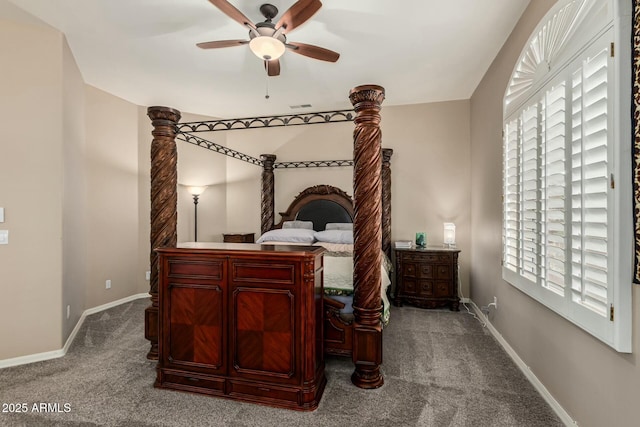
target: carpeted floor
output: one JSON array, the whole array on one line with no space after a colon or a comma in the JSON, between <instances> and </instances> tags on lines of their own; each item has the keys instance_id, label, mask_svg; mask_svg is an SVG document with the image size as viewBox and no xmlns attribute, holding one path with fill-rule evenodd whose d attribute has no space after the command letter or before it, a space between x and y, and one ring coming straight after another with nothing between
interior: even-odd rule
<instances>
[{"instance_id":1,"label":"carpeted floor","mask_svg":"<svg viewBox=\"0 0 640 427\"><path fill-rule=\"evenodd\" d=\"M350 383L353 368L350 360L331 358L325 363L328 383L318 409L313 412L299 412L174 391L154 389L155 363L145 359L149 344L144 338L144 308L149 304L146 299L131 302L87 317L68 354L62 358L0 370L0 426L111 426L132 427L155 426L342 426L363 425L388 426L562 426L561 422L493 338L474 318L465 312L426 310L409 307L392 308L390 325L384 330L384 386L375 390L360 390ZM23 403L27 412L15 412Z\"/></svg>"}]
</instances>

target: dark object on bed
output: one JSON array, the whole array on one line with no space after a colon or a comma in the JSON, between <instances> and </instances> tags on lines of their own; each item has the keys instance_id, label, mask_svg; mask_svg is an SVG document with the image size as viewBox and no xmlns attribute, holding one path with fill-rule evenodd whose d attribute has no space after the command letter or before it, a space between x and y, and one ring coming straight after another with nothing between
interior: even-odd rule
<instances>
[{"instance_id":1,"label":"dark object on bed","mask_svg":"<svg viewBox=\"0 0 640 427\"><path fill-rule=\"evenodd\" d=\"M255 243L255 233L223 233L223 242L230 243Z\"/></svg>"}]
</instances>

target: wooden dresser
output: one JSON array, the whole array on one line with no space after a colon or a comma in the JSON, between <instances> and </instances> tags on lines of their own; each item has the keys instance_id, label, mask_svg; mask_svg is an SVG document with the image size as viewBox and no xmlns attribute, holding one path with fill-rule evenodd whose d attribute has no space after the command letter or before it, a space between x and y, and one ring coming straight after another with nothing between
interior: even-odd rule
<instances>
[{"instance_id":1,"label":"wooden dresser","mask_svg":"<svg viewBox=\"0 0 640 427\"><path fill-rule=\"evenodd\" d=\"M436 248L421 248L401 249L397 248L393 250L395 273L395 286L394 305L401 306L404 301L416 306L426 308L432 308L449 305L452 310L459 311L458 280L458 255L460 250L456 249Z\"/></svg>"},{"instance_id":2,"label":"wooden dresser","mask_svg":"<svg viewBox=\"0 0 640 427\"><path fill-rule=\"evenodd\" d=\"M326 383L323 350L323 248L295 246L268 246L227 243L189 243L177 248L159 248L159 357L155 387L180 390L299 410L313 410L317 407Z\"/></svg>"}]
</instances>

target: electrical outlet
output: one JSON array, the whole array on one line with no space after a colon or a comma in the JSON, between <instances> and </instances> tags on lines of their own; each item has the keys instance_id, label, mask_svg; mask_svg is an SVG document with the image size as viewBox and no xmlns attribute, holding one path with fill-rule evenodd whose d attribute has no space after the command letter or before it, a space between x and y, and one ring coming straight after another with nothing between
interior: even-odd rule
<instances>
[{"instance_id":1,"label":"electrical outlet","mask_svg":"<svg viewBox=\"0 0 640 427\"><path fill-rule=\"evenodd\" d=\"M150 271L146 271L145 278L148 282L150 279L150 273L151 273Z\"/></svg>"},{"instance_id":2,"label":"electrical outlet","mask_svg":"<svg viewBox=\"0 0 640 427\"><path fill-rule=\"evenodd\" d=\"M66 316L67 319L71 318L70 317L70 305L67 305Z\"/></svg>"},{"instance_id":3,"label":"electrical outlet","mask_svg":"<svg viewBox=\"0 0 640 427\"><path fill-rule=\"evenodd\" d=\"M106 280L106 289L110 289L111 287L111 280Z\"/></svg>"},{"instance_id":4,"label":"electrical outlet","mask_svg":"<svg viewBox=\"0 0 640 427\"><path fill-rule=\"evenodd\" d=\"M493 300L494 308L496 309L498 308L497 303L497 298L498 297L494 296L494 302Z\"/></svg>"}]
</instances>

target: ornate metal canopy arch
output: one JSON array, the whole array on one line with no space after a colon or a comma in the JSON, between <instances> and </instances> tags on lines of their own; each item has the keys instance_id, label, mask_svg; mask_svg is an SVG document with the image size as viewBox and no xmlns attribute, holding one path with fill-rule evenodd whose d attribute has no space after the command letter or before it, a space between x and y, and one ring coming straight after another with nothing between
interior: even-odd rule
<instances>
[{"instance_id":1,"label":"ornate metal canopy arch","mask_svg":"<svg viewBox=\"0 0 640 427\"><path fill-rule=\"evenodd\" d=\"M245 162L264 167L263 163L260 159L226 147L196 135L194 133L262 128L292 126L346 122L353 121L355 117L353 110L336 110L338 111L317 112L305 114L268 116L248 118L242 118L180 123L176 124L177 139L208 149ZM353 166L353 160L318 160L316 161L297 161L274 163L269 167L286 169L291 168L332 167Z\"/></svg>"},{"instance_id":2,"label":"ornate metal canopy arch","mask_svg":"<svg viewBox=\"0 0 640 427\"><path fill-rule=\"evenodd\" d=\"M283 115L242 118L180 123L178 126L178 131L183 133L206 132L237 130L257 128L292 126L354 121L354 110L337 110L339 111L315 112L305 114Z\"/></svg>"}]
</instances>

